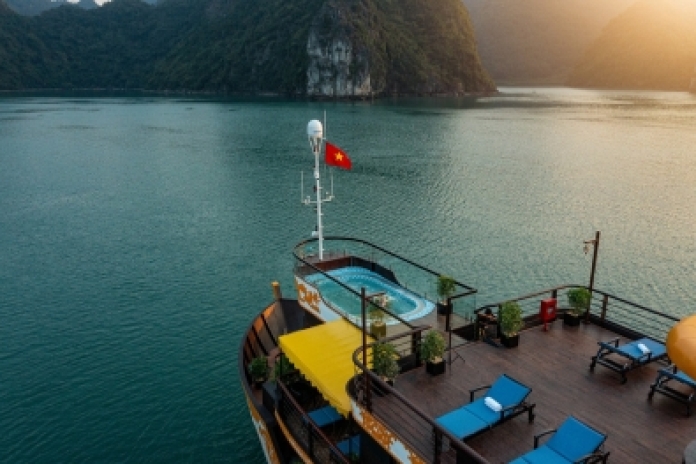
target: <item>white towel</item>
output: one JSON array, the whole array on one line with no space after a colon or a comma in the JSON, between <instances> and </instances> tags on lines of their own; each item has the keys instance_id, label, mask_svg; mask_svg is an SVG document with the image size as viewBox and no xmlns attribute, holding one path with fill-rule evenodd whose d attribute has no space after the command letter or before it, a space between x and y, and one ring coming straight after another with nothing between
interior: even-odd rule
<instances>
[{"instance_id":1,"label":"white towel","mask_svg":"<svg viewBox=\"0 0 696 464\"><path fill-rule=\"evenodd\" d=\"M500 412L502 410L502 406L497 401L490 397L485 397L484 402L488 408L489 407L492 410L496 412Z\"/></svg>"},{"instance_id":2,"label":"white towel","mask_svg":"<svg viewBox=\"0 0 696 464\"><path fill-rule=\"evenodd\" d=\"M645 354L651 353L650 349L645 345L641 343L638 343L637 346L641 351L644 355Z\"/></svg>"}]
</instances>

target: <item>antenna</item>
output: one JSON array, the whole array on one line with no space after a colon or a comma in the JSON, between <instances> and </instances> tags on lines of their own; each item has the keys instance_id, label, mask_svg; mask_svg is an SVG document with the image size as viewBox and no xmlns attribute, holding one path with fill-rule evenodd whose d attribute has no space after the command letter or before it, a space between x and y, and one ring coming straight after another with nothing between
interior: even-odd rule
<instances>
[{"instance_id":1,"label":"antenna","mask_svg":"<svg viewBox=\"0 0 696 464\"><path fill-rule=\"evenodd\" d=\"M311 120L307 126L307 132L310 148L315 157L314 176L315 182L316 200L312 201L309 195L302 201L306 205L315 204L317 213L317 222L315 230L312 235L318 237L319 247L319 259L323 261L323 235L322 212L321 206L323 202L330 201L332 196L324 198L321 185L319 160L319 156L321 152L324 135L322 123L317 120ZM304 198L304 190L302 194Z\"/></svg>"}]
</instances>

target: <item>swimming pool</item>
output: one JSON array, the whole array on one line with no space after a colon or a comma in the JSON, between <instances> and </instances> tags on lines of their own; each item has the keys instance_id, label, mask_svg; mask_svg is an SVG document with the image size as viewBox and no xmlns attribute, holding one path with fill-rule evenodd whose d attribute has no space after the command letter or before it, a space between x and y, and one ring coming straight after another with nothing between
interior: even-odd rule
<instances>
[{"instance_id":1,"label":"swimming pool","mask_svg":"<svg viewBox=\"0 0 696 464\"><path fill-rule=\"evenodd\" d=\"M327 272L331 276L359 293L361 288L364 287L368 295L383 292L389 299L391 303L391 311L405 320L412 320L429 314L435 307L433 303L367 269L360 267L352 266L334 270ZM347 314L347 316L359 319L361 308L358 297L320 272L306 277L304 281L316 287L325 302ZM398 324L397 320L390 318L385 322L389 325Z\"/></svg>"}]
</instances>

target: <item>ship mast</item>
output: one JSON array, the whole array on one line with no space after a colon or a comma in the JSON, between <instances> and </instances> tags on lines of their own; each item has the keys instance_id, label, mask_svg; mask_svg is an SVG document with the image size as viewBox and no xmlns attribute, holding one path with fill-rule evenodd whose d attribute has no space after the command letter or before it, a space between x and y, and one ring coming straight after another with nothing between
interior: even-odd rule
<instances>
[{"instance_id":1,"label":"ship mast","mask_svg":"<svg viewBox=\"0 0 696 464\"><path fill-rule=\"evenodd\" d=\"M317 219L316 231L312 234L318 237L318 249L320 262L323 258L324 247L323 240L322 203L333 200L333 191L324 196L322 192L319 159L322 148L323 136L323 127L321 122L317 120L313 120L308 123L307 132L311 150L315 158L314 173L316 200L311 200L310 196L305 197L303 191L303 204L308 205L312 204L316 205Z\"/></svg>"}]
</instances>

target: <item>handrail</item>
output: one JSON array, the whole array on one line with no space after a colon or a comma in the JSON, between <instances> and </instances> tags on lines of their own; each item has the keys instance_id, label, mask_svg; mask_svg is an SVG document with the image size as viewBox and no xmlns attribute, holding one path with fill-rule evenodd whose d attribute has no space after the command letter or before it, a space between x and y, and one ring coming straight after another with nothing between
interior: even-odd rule
<instances>
[{"instance_id":1,"label":"handrail","mask_svg":"<svg viewBox=\"0 0 696 464\"><path fill-rule=\"evenodd\" d=\"M439 276L440 274L409 259L392 252L370 242L364 240L351 237L335 236L329 236L324 238L324 242L337 241L343 241L361 244L388 255L434 276ZM315 271L321 274L351 293L359 297L359 293L350 287L316 266L301 256L298 250L307 245L318 241L318 238L311 238L300 242L293 247L293 255L296 260L301 262ZM467 290L463 292L452 296L448 299L450 303L453 300L476 294L479 290L453 279L455 284ZM377 304L380 309L394 319L412 329L413 325L396 314L389 310ZM338 311L343 314L346 311ZM333 304L328 306L333 308Z\"/></svg>"},{"instance_id":2,"label":"handrail","mask_svg":"<svg viewBox=\"0 0 696 464\"><path fill-rule=\"evenodd\" d=\"M299 247L306 243L318 239L309 239L297 245L293 251L293 254L295 258L331 280L359 298L361 298L361 295L353 289L331 275L325 272L304 259L298 256L295 250ZM391 317L410 328L414 326L394 313L376 303L373 303L377 306ZM345 311L341 310L336 311L341 313L348 319L345 315ZM331 239L333 237L326 237L325 240ZM329 306L335 309L333 305L329 304ZM326 302L322 296L322 301Z\"/></svg>"},{"instance_id":3,"label":"handrail","mask_svg":"<svg viewBox=\"0 0 696 464\"><path fill-rule=\"evenodd\" d=\"M338 460L342 463L349 464L349 463L344 457L342 452L334 446L333 442L325 435L316 423L296 401L292 395L287 389L283 382L277 379L277 384L282 391L283 398L289 400L294 410L300 413L303 419L309 423L313 429L313 431L321 440L325 442ZM304 450L309 452L312 456L313 454L310 450ZM296 440L297 436L295 436Z\"/></svg>"},{"instance_id":4,"label":"handrail","mask_svg":"<svg viewBox=\"0 0 696 464\"><path fill-rule=\"evenodd\" d=\"M329 236L324 238L324 241L341 240L360 243L376 249L389 255L397 258L411 265L438 277L440 274L428 268L381 247L370 242L352 237L334 236ZM318 238L311 238L298 243L293 250L293 254L299 259L295 251L300 247L312 242L318 241ZM478 291L474 288L455 280L455 283L465 288L469 291L477 292Z\"/></svg>"},{"instance_id":5,"label":"handrail","mask_svg":"<svg viewBox=\"0 0 696 464\"><path fill-rule=\"evenodd\" d=\"M509 301L519 301L550 293L554 291L563 290L570 288L585 288L589 290L589 287L573 284L565 284L522 296L504 300L500 302L488 304L480 307L473 312L477 314L486 309L491 308L495 308ZM630 305L647 312L678 322L680 319L673 316L644 306L595 288L591 291L611 298L623 303Z\"/></svg>"},{"instance_id":6,"label":"handrail","mask_svg":"<svg viewBox=\"0 0 696 464\"><path fill-rule=\"evenodd\" d=\"M353 362L359 370L370 377L370 381L379 385L380 389L387 391L419 417L432 427L436 431L440 433L448 439L452 448L465 453L469 457L473 459L472 463L483 464L490 464L490 462L484 458L460 439L438 424L428 415L412 403L397 390L385 382L360 361L362 354L363 347L358 347L353 354ZM417 334L422 332L430 328L429 326L420 326L407 332L381 339L380 341L369 344L368 347L372 346L376 343L385 343ZM436 456L434 462L438 462Z\"/></svg>"}]
</instances>

